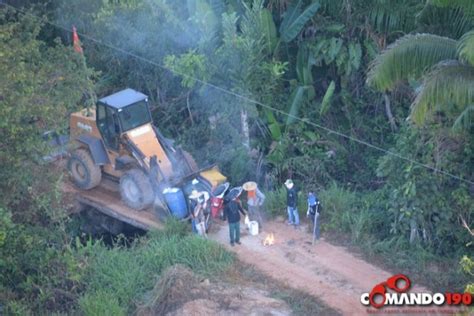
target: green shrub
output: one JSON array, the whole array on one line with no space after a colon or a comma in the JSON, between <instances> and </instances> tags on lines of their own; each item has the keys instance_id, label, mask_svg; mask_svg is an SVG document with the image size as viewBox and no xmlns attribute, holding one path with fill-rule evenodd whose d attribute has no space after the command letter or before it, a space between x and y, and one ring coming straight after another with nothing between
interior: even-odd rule
<instances>
[{"instance_id":1,"label":"green shrub","mask_svg":"<svg viewBox=\"0 0 474 316\"><path fill-rule=\"evenodd\" d=\"M126 312L119 304L117 297L112 293L104 291L97 291L95 292L87 293L79 299L79 305L80 309L84 315L89 316L103 315L106 316L117 316L126 315Z\"/></svg>"},{"instance_id":2,"label":"green shrub","mask_svg":"<svg viewBox=\"0 0 474 316\"><path fill-rule=\"evenodd\" d=\"M279 188L275 190L266 193L266 197L264 207L265 212L271 217L275 217L280 215L285 216L286 212L286 189L282 188Z\"/></svg>"},{"instance_id":3,"label":"green shrub","mask_svg":"<svg viewBox=\"0 0 474 316\"><path fill-rule=\"evenodd\" d=\"M464 286L469 275L463 272L459 266L455 266L457 261L458 263L460 254L456 254L451 258L443 258L438 256L429 248L417 243L410 244L408 239L401 236L393 236L390 238L386 238L382 240L372 240L363 244L362 250L368 255L368 260L375 254L377 258L385 258L391 270L402 271L413 278L412 281L427 286L434 291L443 292L447 291L458 292L464 291Z\"/></svg>"},{"instance_id":4,"label":"green shrub","mask_svg":"<svg viewBox=\"0 0 474 316\"><path fill-rule=\"evenodd\" d=\"M81 252L87 255L89 264L87 268L87 276L84 282L87 286L85 295L86 299L84 305L93 310L95 304L93 299L87 297L93 293L112 293L116 301L110 302L122 308L127 313L133 311L135 302L139 300L143 294L152 289L163 270L170 266L177 264L182 264L188 267L195 273L210 277L226 270L233 262L234 257L216 242L193 235L184 235L179 223L173 222L168 222L166 229L162 232L156 232L138 240L127 247L116 245L109 249L100 243L86 246L88 250Z\"/></svg>"},{"instance_id":5,"label":"green shrub","mask_svg":"<svg viewBox=\"0 0 474 316\"><path fill-rule=\"evenodd\" d=\"M160 232L167 236L174 236L183 237L189 234L190 230L188 222L184 222L179 220L174 217L171 216L166 219L165 224L165 229Z\"/></svg>"},{"instance_id":6,"label":"green shrub","mask_svg":"<svg viewBox=\"0 0 474 316\"><path fill-rule=\"evenodd\" d=\"M467 256L463 256L460 263L462 268L466 275L470 276L471 278L470 283L466 285L465 292L469 293L474 294L474 280L473 282L472 278L474 275L474 260L473 260Z\"/></svg>"},{"instance_id":7,"label":"green shrub","mask_svg":"<svg viewBox=\"0 0 474 316\"><path fill-rule=\"evenodd\" d=\"M323 208L321 213L324 217L324 225L326 229L344 232L352 232L352 226L355 220L355 214L357 210L357 197L355 193L346 190L333 184L327 189L319 192L319 198L322 204Z\"/></svg>"},{"instance_id":8,"label":"green shrub","mask_svg":"<svg viewBox=\"0 0 474 316\"><path fill-rule=\"evenodd\" d=\"M233 255L215 242L210 240L204 239L194 235L190 235L183 238L174 236L157 239L153 239L149 241L146 247L140 248L138 256L143 257L143 268L160 273L164 269L175 264L182 264L192 269L194 273L210 276L217 272L223 272L233 261Z\"/></svg>"},{"instance_id":9,"label":"green shrub","mask_svg":"<svg viewBox=\"0 0 474 316\"><path fill-rule=\"evenodd\" d=\"M75 255L68 246L62 244L64 236L59 229L48 229L43 227L10 223L5 224L5 219L0 219L0 231L4 231L0 248L0 306L6 306L10 314L28 314L29 310L33 314L49 314L53 311L65 312L74 304L81 287L83 275Z\"/></svg>"},{"instance_id":10,"label":"green shrub","mask_svg":"<svg viewBox=\"0 0 474 316\"><path fill-rule=\"evenodd\" d=\"M380 229L384 224L384 216L382 212L372 206L370 200L377 197L368 194L360 195L337 186L335 183L327 189L320 192L319 197L322 203L322 227L327 230L335 231L347 234L350 234L351 240L355 242L360 242L374 238L373 234L377 234Z\"/></svg>"},{"instance_id":11,"label":"green shrub","mask_svg":"<svg viewBox=\"0 0 474 316\"><path fill-rule=\"evenodd\" d=\"M12 315L25 316L34 315L34 314L29 307L27 302L25 302L18 300L12 300L6 303L5 310L2 311L5 312L5 315Z\"/></svg>"},{"instance_id":12,"label":"green shrub","mask_svg":"<svg viewBox=\"0 0 474 316\"><path fill-rule=\"evenodd\" d=\"M136 254L135 249L128 249L116 246L110 249L104 246L96 249L97 250L90 259L90 264L86 281L88 291L97 292L105 290L111 291L122 307L127 307L130 301L142 292L144 287L149 286L148 281L154 277L154 274L148 275L149 271L143 270L141 259Z\"/></svg>"}]
</instances>

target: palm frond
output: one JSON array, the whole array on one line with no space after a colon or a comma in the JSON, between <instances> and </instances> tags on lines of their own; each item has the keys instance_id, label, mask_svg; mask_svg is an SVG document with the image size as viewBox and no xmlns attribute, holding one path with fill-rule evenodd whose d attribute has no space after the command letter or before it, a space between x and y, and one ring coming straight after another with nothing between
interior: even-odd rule
<instances>
[{"instance_id":1,"label":"palm frond","mask_svg":"<svg viewBox=\"0 0 474 316\"><path fill-rule=\"evenodd\" d=\"M428 3L429 4L440 7L441 8L453 8L462 10L463 14L469 19L471 20L471 25L474 18L474 1L470 0L429 0Z\"/></svg>"},{"instance_id":2,"label":"palm frond","mask_svg":"<svg viewBox=\"0 0 474 316\"><path fill-rule=\"evenodd\" d=\"M457 51L460 58L464 61L468 63L472 66L474 66L474 30L472 30L462 36L458 43Z\"/></svg>"},{"instance_id":3,"label":"palm frond","mask_svg":"<svg viewBox=\"0 0 474 316\"><path fill-rule=\"evenodd\" d=\"M429 70L435 64L443 60L452 59L456 58L456 41L452 39L430 34L417 34L413 35L407 35L401 38L391 45L383 52L376 57L369 67L369 71L367 79L368 84L381 91L389 90L393 88L399 81L410 78L418 78Z\"/></svg>"},{"instance_id":4,"label":"palm frond","mask_svg":"<svg viewBox=\"0 0 474 316\"><path fill-rule=\"evenodd\" d=\"M429 0L429 4L430 4L441 7L459 7L465 10L474 10L474 2L471 0Z\"/></svg>"},{"instance_id":5,"label":"palm frond","mask_svg":"<svg viewBox=\"0 0 474 316\"><path fill-rule=\"evenodd\" d=\"M376 0L370 2L370 6L363 11L369 10L368 11L367 19L372 28L378 32L389 34L393 32L401 32L399 31L407 32L415 27L415 14L422 8L423 4L418 1L410 0L406 1L392 0ZM367 6L367 3L362 5Z\"/></svg>"},{"instance_id":6,"label":"palm frond","mask_svg":"<svg viewBox=\"0 0 474 316\"><path fill-rule=\"evenodd\" d=\"M474 120L474 105L469 105L471 106L466 107L454 122L453 129L457 131L462 130L469 130L473 124Z\"/></svg>"},{"instance_id":7,"label":"palm frond","mask_svg":"<svg viewBox=\"0 0 474 316\"><path fill-rule=\"evenodd\" d=\"M459 39L462 35L471 30L474 25L473 17L466 11L459 7L441 7L430 5L426 5L417 16L417 23L420 27L418 29L425 33L438 34L436 35L444 36L455 39Z\"/></svg>"},{"instance_id":8,"label":"palm frond","mask_svg":"<svg viewBox=\"0 0 474 316\"><path fill-rule=\"evenodd\" d=\"M435 111L441 111L447 114L453 114L457 117L469 106L474 103L474 67L460 63L457 61L453 60L443 62L435 66L431 72L426 75L422 86L413 104L410 117L416 124L421 124L428 118L429 114Z\"/></svg>"}]
</instances>

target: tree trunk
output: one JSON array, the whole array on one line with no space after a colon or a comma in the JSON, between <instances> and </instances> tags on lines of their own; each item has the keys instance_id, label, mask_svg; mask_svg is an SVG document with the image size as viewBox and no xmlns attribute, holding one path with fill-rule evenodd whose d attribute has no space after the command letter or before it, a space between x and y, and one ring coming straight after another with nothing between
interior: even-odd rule
<instances>
[{"instance_id":1,"label":"tree trunk","mask_svg":"<svg viewBox=\"0 0 474 316\"><path fill-rule=\"evenodd\" d=\"M387 94L385 92L383 95L385 103L385 108L386 114L388 118L391 128L391 129L394 133L397 129L397 126L391 110L390 100Z\"/></svg>"},{"instance_id":2,"label":"tree trunk","mask_svg":"<svg viewBox=\"0 0 474 316\"><path fill-rule=\"evenodd\" d=\"M410 222L410 244L412 244L417 240L419 236L418 233L417 224L415 220L413 219L411 219Z\"/></svg>"},{"instance_id":3,"label":"tree trunk","mask_svg":"<svg viewBox=\"0 0 474 316\"><path fill-rule=\"evenodd\" d=\"M248 114L246 110L242 109L241 110L240 114L241 118L241 125L243 137L243 144L249 151L250 147L250 138L249 131L248 118Z\"/></svg>"},{"instance_id":4,"label":"tree trunk","mask_svg":"<svg viewBox=\"0 0 474 316\"><path fill-rule=\"evenodd\" d=\"M190 122L191 120L191 125L194 125L193 115L192 114L189 101L191 91L190 90L187 94L186 100L187 108L189 114Z\"/></svg>"}]
</instances>

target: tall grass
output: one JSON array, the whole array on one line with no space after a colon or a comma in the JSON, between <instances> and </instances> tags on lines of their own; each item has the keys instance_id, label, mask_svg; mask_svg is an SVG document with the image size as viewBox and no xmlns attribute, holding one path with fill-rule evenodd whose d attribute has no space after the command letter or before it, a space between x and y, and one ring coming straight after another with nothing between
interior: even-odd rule
<instances>
[{"instance_id":1,"label":"tall grass","mask_svg":"<svg viewBox=\"0 0 474 316\"><path fill-rule=\"evenodd\" d=\"M86 245L87 249L83 249L79 251L86 255L87 267L86 279L84 283L88 286L80 302L81 311L86 315L94 315L100 306L100 300L104 300L107 305L114 306L129 313L133 311L136 303L146 291L151 290L158 279L162 271L173 264L182 264L188 267L195 273L209 277L224 271L233 263L235 257L215 242L192 235L185 234L181 224L174 222L167 223L165 231L155 232L135 242L129 247L119 246L118 244L111 248L99 243Z\"/></svg>"},{"instance_id":2,"label":"tall grass","mask_svg":"<svg viewBox=\"0 0 474 316\"><path fill-rule=\"evenodd\" d=\"M286 189L282 188L275 189L277 190L267 192L264 207L265 211L269 217L273 218L277 216L284 216L286 213Z\"/></svg>"},{"instance_id":3,"label":"tall grass","mask_svg":"<svg viewBox=\"0 0 474 316\"><path fill-rule=\"evenodd\" d=\"M428 286L437 291L462 291L465 284L465 276L457 265L456 259L438 257L433 250L420 244L410 244L408 236L394 235L390 233L390 221L378 195L370 193L353 193L334 184L327 189L318 193L323 205L321 216L321 226L324 231L342 233L350 243L359 247L370 260L379 260L383 257L383 265L390 270L401 271L411 276L413 283L421 283Z\"/></svg>"},{"instance_id":4,"label":"tall grass","mask_svg":"<svg viewBox=\"0 0 474 316\"><path fill-rule=\"evenodd\" d=\"M369 239L373 239L376 234L380 233L380 229L384 226L384 214L370 207L369 197L358 194L340 187L333 183L328 189L321 191L318 195L322 204L321 217L322 229L328 231L333 231L349 235L352 241L357 242L361 242Z\"/></svg>"},{"instance_id":5,"label":"tall grass","mask_svg":"<svg viewBox=\"0 0 474 316\"><path fill-rule=\"evenodd\" d=\"M118 300L113 293L106 291L99 290L101 291L88 292L79 299L79 306L82 312L86 315L92 315L115 316L123 316L127 315L126 310L120 306Z\"/></svg>"},{"instance_id":6,"label":"tall grass","mask_svg":"<svg viewBox=\"0 0 474 316\"><path fill-rule=\"evenodd\" d=\"M285 301L290 307L293 315L299 315L303 316L310 315L341 315L335 310L331 309L317 301L314 297L304 291L290 288L281 287L277 290L273 290L271 293L272 297Z\"/></svg>"},{"instance_id":7,"label":"tall grass","mask_svg":"<svg viewBox=\"0 0 474 316\"><path fill-rule=\"evenodd\" d=\"M457 260L458 255L448 258L443 258L438 256L430 249L420 244L410 244L408 239L402 236L394 236L388 239L367 241L361 246L370 259L370 257L376 258L381 256L386 259L384 264L393 270L400 271L410 276L413 283L427 286L432 290L438 292L462 292L469 276L465 274L458 265Z\"/></svg>"}]
</instances>

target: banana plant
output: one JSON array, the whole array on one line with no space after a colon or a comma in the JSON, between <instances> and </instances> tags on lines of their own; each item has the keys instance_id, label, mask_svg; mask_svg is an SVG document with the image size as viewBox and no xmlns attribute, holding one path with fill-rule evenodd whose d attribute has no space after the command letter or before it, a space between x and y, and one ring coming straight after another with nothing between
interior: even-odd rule
<instances>
[{"instance_id":1,"label":"banana plant","mask_svg":"<svg viewBox=\"0 0 474 316\"><path fill-rule=\"evenodd\" d=\"M296 65L296 70L298 81L307 91L307 96L309 101L315 97L315 93L313 85L314 82L311 70L312 66L314 66L314 59L310 53L306 45L302 44L299 49L297 54Z\"/></svg>"},{"instance_id":2,"label":"banana plant","mask_svg":"<svg viewBox=\"0 0 474 316\"><path fill-rule=\"evenodd\" d=\"M264 42L265 44L265 48L267 55L273 54L274 51L277 46L278 42L278 37L276 28L271 12L265 8L261 10L260 17L261 28L263 32L265 38Z\"/></svg>"},{"instance_id":3,"label":"banana plant","mask_svg":"<svg viewBox=\"0 0 474 316\"><path fill-rule=\"evenodd\" d=\"M274 21L270 11L264 8L261 12L259 28L262 30L265 38L265 49L268 54L275 54L281 42L288 43L294 40L303 29L307 22L313 17L320 7L319 1L314 2L303 9L303 0L299 0L291 4L285 13L279 29L280 37L278 38ZM305 100L310 100L315 97L315 93L313 85L313 80L311 72L311 60L308 56L308 51L301 48L297 55L297 63L296 70L299 84L290 96L289 105L289 110L290 115L286 121L286 126L294 122L294 118L298 115L299 109ZM273 140L280 140L282 132L282 127L278 122L273 114L266 113L269 130Z\"/></svg>"},{"instance_id":4,"label":"banana plant","mask_svg":"<svg viewBox=\"0 0 474 316\"><path fill-rule=\"evenodd\" d=\"M318 10L320 6L319 2L314 2L307 7L303 12L302 10L303 0L298 0L295 5L291 5L285 13L283 20L280 26L280 37L283 42L288 43L292 41L301 31L305 25L314 15Z\"/></svg>"},{"instance_id":5,"label":"banana plant","mask_svg":"<svg viewBox=\"0 0 474 316\"><path fill-rule=\"evenodd\" d=\"M267 126L273 141L276 141L280 140L282 133L281 129L280 124L275 117L272 111L270 110L265 110L265 113L267 121Z\"/></svg>"},{"instance_id":6,"label":"banana plant","mask_svg":"<svg viewBox=\"0 0 474 316\"><path fill-rule=\"evenodd\" d=\"M327 37L321 36L312 44L300 44L296 60L296 69L298 85L290 98L290 113L297 114L300 106L306 101L310 101L314 99L316 95L314 88L314 80L312 70L313 66L334 65L338 75L347 77L360 68L362 57L362 47L358 42L346 41L339 37ZM320 115L324 115L329 110L336 86L335 82L332 80L326 91L320 105ZM286 124L291 124L294 120L290 117Z\"/></svg>"},{"instance_id":7,"label":"banana plant","mask_svg":"<svg viewBox=\"0 0 474 316\"><path fill-rule=\"evenodd\" d=\"M321 103L320 109L320 113L321 117L323 115L329 110L331 103L332 98L334 93L335 87L335 82L333 81L332 80L329 86L326 91Z\"/></svg>"},{"instance_id":8,"label":"banana plant","mask_svg":"<svg viewBox=\"0 0 474 316\"><path fill-rule=\"evenodd\" d=\"M306 88L302 86L298 86L293 92L291 95L290 99L290 103L289 114L287 118L286 125L287 126L295 121L295 119L298 115L298 112L300 107L303 103L305 98L304 91L305 93Z\"/></svg>"}]
</instances>

